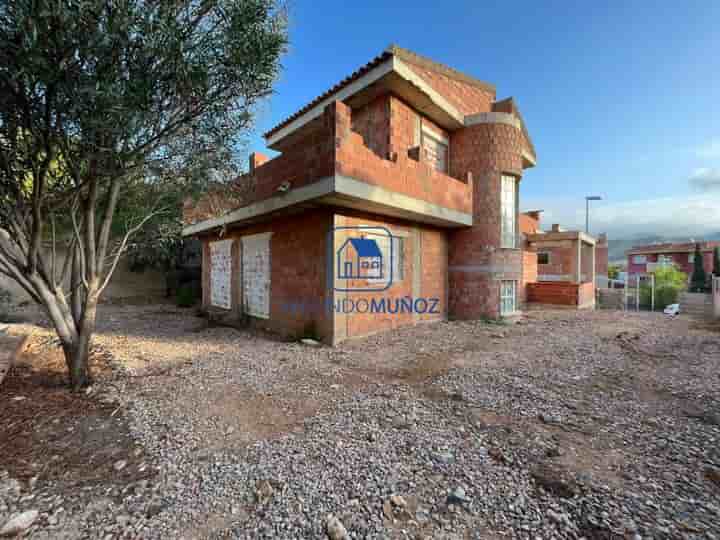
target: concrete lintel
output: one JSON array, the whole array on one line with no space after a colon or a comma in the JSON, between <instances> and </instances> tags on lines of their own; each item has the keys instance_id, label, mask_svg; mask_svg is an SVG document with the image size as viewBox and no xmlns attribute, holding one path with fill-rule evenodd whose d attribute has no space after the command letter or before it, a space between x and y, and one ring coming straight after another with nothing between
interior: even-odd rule
<instances>
[{"instance_id":1,"label":"concrete lintel","mask_svg":"<svg viewBox=\"0 0 720 540\"><path fill-rule=\"evenodd\" d=\"M232 211L224 215L187 226L183 229L182 236L189 236L237 222L243 221L309 201L361 209L446 227L471 226L473 222L472 214L451 209L399 193L352 178L338 175L321 179L313 183ZM355 202L347 205L346 201Z\"/></svg>"},{"instance_id":2,"label":"concrete lintel","mask_svg":"<svg viewBox=\"0 0 720 540\"><path fill-rule=\"evenodd\" d=\"M480 124L505 124L516 128L522 131L522 125L519 118L512 114L503 112L483 112L465 116L464 121L464 126L470 126Z\"/></svg>"},{"instance_id":3,"label":"concrete lintel","mask_svg":"<svg viewBox=\"0 0 720 540\"><path fill-rule=\"evenodd\" d=\"M272 197L232 211L222 216L205 220L195 224L184 227L182 232L183 236L189 236L232 223L245 220L275 211L300 203L321 197L333 192L334 177L329 176L305 186L291 190L285 194Z\"/></svg>"},{"instance_id":4,"label":"concrete lintel","mask_svg":"<svg viewBox=\"0 0 720 540\"><path fill-rule=\"evenodd\" d=\"M536 233L531 233L526 235L526 238L529 242L541 244L545 242L549 242L567 240L579 240L584 243L594 246L596 245L596 239L581 231L564 231L558 232L546 231L548 232Z\"/></svg>"}]
</instances>

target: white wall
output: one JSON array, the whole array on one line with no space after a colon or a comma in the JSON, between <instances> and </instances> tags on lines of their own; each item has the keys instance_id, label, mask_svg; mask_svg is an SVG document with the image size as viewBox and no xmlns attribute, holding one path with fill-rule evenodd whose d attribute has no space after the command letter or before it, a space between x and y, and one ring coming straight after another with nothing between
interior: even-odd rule
<instances>
[{"instance_id":1,"label":"white wall","mask_svg":"<svg viewBox=\"0 0 720 540\"><path fill-rule=\"evenodd\" d=\"M150 270L140 273L130 272L126 260L121 260L113 275L110 283L104 293L101 301L134 297L161 296L165 295L165 278L161 272ZM0 275L0 288L7 290L11 293L13 302L19 302L30 298L15 281L3 275ZM57 256L60 261L64 260L66 250L59 250Z\"/></svg>"}]
</instances>

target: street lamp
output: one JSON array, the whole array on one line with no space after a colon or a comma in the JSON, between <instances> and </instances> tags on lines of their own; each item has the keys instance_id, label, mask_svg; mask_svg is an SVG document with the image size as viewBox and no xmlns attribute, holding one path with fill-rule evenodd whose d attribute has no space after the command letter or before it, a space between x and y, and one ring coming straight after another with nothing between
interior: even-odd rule
<instances>
[{"instance_id":1,"label":"street lamp","mask_svg":"<svg viewBox=\"0 0 720 540\"><path fill-rule=\"evenodd\" d=\"M587 196L585 197L586 201L586 233L589 234L589 202L592 201L597 201L602 200L602 196Z\"/></svg>"}]
</instances>

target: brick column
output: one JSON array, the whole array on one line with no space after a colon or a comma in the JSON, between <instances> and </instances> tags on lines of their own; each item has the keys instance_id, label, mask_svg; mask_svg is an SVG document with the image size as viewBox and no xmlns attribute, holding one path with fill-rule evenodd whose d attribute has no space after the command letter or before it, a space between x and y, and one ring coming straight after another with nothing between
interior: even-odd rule
<instances>
[{"instance_id":1,"label":"brick column","mask_svg":"<svg viewBox=\"0 0 720 540\"><path fill-rule=\"evenodd\" d=\"M515 280L519 288L522 283L522 246L518 243L516 250L501 248L501 176L506 174L518 177L518 201L519 197L519 180L522 174L522 151L524 143L522 132L514 124L486 122L469 126L452 134L450 144L452 177L464 177L469 171L473 179L473 227L453 233L450 238L449 255L449 316L453 318L468 319L484 317L498 318L500 314L500 281L505 280ZM516 224L519 217L516 210Z\"/></svg>"}]
</instances>

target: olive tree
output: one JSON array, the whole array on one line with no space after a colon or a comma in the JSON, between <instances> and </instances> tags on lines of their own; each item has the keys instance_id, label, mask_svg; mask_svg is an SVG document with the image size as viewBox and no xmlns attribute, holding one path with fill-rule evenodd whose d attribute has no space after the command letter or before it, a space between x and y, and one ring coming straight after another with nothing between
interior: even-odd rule
<instances>
[{"instance_id":1,"label":"olive tree","mask_svg":"<svg viewBox=\"0 0 720 540\"><path fill-rule=\"evenodd\" d=\"M95 326L98 302L132 235L162 209L163 190L212 171L218 176L234 164L237 145L252 126L254 106L272 91L286 42L284 9L273 0L6 0L0 3L0 272L16 281L46 312L62 344L73 389L88 383L88 351ZM125 189L138 181L151 188L145 213L122 212ZM133 216L118 224L117 215ZM60 258L58 246L62 241L65 255Z\"/></svg>"}]
</instances>

